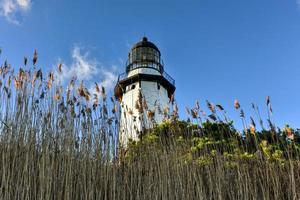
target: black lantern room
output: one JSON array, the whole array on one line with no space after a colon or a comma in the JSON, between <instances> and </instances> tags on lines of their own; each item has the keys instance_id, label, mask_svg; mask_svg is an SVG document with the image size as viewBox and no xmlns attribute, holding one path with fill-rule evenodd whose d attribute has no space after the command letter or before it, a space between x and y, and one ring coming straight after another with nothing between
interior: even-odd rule
<instances>
[{"instance_id":1,"label":"black lantern room","mask_svg":"<svg viewBox=\"0 0 300 200\"><path fill-rule=\"evenodd\" d=\"M135 44L132 48L129 54L128 59L126 70L127 73L131 70L139 68L151 68L155 69L161 73L163 73L163 66L162 61L160 57L161 55L159 50L156 46L156 45L151 42L149 42L147 38L143 37L141 41Z\"/></svg>"}]
</instances>

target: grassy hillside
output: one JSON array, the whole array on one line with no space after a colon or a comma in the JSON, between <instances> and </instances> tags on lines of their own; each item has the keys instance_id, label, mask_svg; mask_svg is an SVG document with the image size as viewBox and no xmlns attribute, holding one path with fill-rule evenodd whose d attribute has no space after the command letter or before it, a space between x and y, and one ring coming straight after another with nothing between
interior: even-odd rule
<instances>
[{"instance_id":1,"label":"grassy hillside","mask_svg":"<svg viewBox=\"0 0 300 200\"><path fill-rule=\"evenodd\" d=\"M211 113L207 117L203 114L198 103L191 109L187 109L191 119L187 121L179 121L177 106L172 99L172 112L164 110L165 122L157 125L153 120L153 128L142 134L139 142L131 141L126 150L118 148L118 121L119 109L114 99L106 96L105 89L95 85L95 94L91 93L84 84L73 79L64 87L56 84L56 75L61 73L61 64L54 72L44 73L37 65L37 54L32 58L33 65L29 65L29 61L24 58L24 66L14 73L8 62L3 63L0 70L0 173L0 199L145 199L300 199L300 171L299 153L300 149L298 132L287 126L281 130L274 126L270 116L268 120L268 128L264 127L257 107L252 105L258 116L261 127L258 132L254 119L249 126L244 122L244 131L238 131L233 127L222 106L206 102ZM234 106L241 115L241 119L245 122L243 111L236 100ZM154 113L144 108L141 112L152 119ZM273 115L269 97L266 103L269 110L269 116ZM217 109L221 116L217 116Z\"/></svg>"}]
</instances>

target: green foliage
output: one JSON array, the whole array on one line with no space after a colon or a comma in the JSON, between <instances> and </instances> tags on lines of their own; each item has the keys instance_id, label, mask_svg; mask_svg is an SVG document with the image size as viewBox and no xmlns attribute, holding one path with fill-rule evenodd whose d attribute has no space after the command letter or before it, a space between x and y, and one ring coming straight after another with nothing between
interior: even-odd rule
<instances>
[{"instance_id":1,"label":"green foliage","mask_svg":"<svg viewBox=\"0 0 300 200\"><path fill-rule=\"evenodd\" d=\"M255 134L247 134L245 138L244 138L233 128L232 123L214 123L209 121L202 123L201 127L195 124L189 122L177 120L173 122L169 121L157 125L147 133L143 139L137 142L136 141L132 141L135 145L133 149L131 144L129 146L127 155L132 159L133 157L142 155L133 152L141 151L140 147L147 148L152 147L151 151L156 151L162 153L167 151L172 146L176 145L176 152L181 155L182 161L187 162L195 162L203 166L206 164L211 164L210 158L217 155L223 157L228 160L229 163L239 162L239 160L260 159L262 158L269 162L274 162L285 163L286 160L292 158L297 159L299 154L300 144L288 142L284 137L270 131L264 130Z\"/></svg>"}]
</instances>

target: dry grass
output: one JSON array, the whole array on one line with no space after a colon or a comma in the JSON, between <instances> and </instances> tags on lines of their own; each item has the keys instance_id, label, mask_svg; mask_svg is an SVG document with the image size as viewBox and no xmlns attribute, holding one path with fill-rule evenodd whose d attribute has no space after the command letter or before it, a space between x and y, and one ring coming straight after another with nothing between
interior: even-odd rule
<instances>
[{"instance_id":1,"label":"dry grass","mask_svg":"<svg viewBox=\"0 0 300 200\"><path fill-rule=\"evenodd\" d=\"M55 83L55 77L51 72L46 75L36 67L38 59L36 51L33 60L34 67L25 66L14 74L6 61L1 68L0 89L0 174L1 178L0 187L0 199L110 199L248 199L300 199L300 170L298 157L285 158L284 162L272 162L263 155L257 155L251 159L246 159L241 157L233 158L226 156L220 151L213 151L205 149L192 154L190 147L189 140L178 141L178 137L168 137L168 139L146 138L140 145L136 144L131 151L118 157L118 112L114 99L108 102L104 89L96 85L96 94L91 94L81 82L76 89L76 80L72 79L65 93L63 88ZM199 124L207 119L197 115L203 113L198 102L195 108L191 110L192 116ZM157 132L166 135L185 135L189 129L175 130L170 129L166 132ZM216 108L211 102L207 103L211 111L210 120L218 123L219 118L216 114ZM216 105L221 112L225 111L221 105ZM240 104L236 100L235 107L240 110ZM177 116L177 105L175 111L172 119ZM249 128L244 123L245 131ZM27 65L27 57L23 64ZM61 64L57 72L61 72ZM227 151L231 151L229 145ZM268 107L270 102L268 98Z\"/></svg>"}]
</instances>

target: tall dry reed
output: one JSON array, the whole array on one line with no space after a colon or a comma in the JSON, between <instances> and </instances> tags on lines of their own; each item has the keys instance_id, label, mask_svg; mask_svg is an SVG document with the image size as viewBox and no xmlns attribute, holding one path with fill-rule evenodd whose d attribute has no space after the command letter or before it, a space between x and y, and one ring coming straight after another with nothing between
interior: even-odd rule
<instances>
[{"instance_id":1,"label":"tall dry reed","mask_svg":"<svg viewBox=\"0 0 300 200\"><path fill-rule=\"evenodd\" d=\"M55 76L53 72L45 74L38 66L38 55L35 51L32 61L32 66L28 66L28 59L24 58L24 66L15 73L8 62L4 62L0 70L0 174L1 178L0 187L0 199L73 199L182 199L299 199L300 173L299 160L286 158L284 163L268 161L267 157L259 154L253 159L246 159L239 157L224 156L224 152L233 151L230 145L221 150L213 151L206 147L198 151L191 151L192 144L188 137L179 142L182 137L171 137L175 135L190 135L190 128L159 130L155 135L163 135L168 137L154 138L155 142L149 137L137 144L133 142L133 146L128 153L119 153L118 144L118 118L119 112L115 99L107 100L105 89L95 85L96 94L91 94L83 82L77 83L76 78L72 79L66 88L56 84ZM195 108L191 110L192 117L200 124L207 119L198 102ZM216 123L221 120L216 114L216 107L211 103L207 101L208 106L212 113L208 119ZM177 112L167 118L176 123ZM227 120L224 109L221 105L215 106L222 112ZM58 73L61 73L62 65L58 65ZM236 101L235 107L240 110L240 105ZM153 113L148 112L149 118L153 117ZM244 124L246 130L248 125Z\"/></svg>"}]
</instances>

